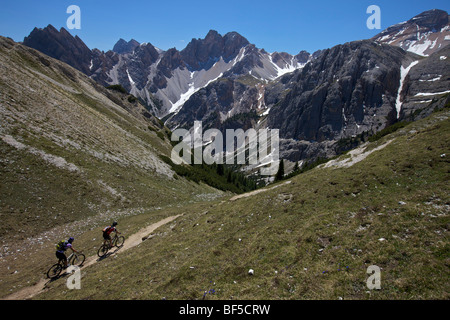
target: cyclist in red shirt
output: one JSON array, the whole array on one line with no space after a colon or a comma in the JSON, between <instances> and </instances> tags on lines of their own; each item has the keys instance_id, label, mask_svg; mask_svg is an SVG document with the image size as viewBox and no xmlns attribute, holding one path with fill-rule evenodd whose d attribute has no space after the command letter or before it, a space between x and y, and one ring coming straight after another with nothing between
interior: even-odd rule
<instances>
[{"instance_id":1,"label":"cyclist in red shirt","mask_svg":"<svg viewBox=\"0 0 450 320\"><path fill-rule=\"evenodd\" d=\"M107 241L109 241L110 248L112 245L112 240L110 235L112 232L116 232L116 233L120 234L120 231L119 233L116 227L117 223L117 222L114 221L111 226L108 226L103 229L103 233L104 243L106 244Z\"/></svg>"}]
</instances>

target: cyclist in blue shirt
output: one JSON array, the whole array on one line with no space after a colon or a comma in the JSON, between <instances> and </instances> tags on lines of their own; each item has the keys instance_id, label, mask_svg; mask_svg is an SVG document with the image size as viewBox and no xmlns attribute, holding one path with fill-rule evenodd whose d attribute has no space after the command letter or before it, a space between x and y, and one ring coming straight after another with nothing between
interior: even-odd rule
<instances>
[{"instance_id":1,"label":"cyclist in blue shirt","mask_svg":"<svg viewBox=\"0 0 450 320\"><path fill-rule=\"evenodd\" d=\"M68 241L62 241L57 245L56 256L60 261L64 261L64 267L67 268L68 263L67 258L65 254L66 249L70 249L75 252L78 253L78 251L74 249L72 243L74 240L73 236L68 239Z\"/></svg>"}]
</instances>

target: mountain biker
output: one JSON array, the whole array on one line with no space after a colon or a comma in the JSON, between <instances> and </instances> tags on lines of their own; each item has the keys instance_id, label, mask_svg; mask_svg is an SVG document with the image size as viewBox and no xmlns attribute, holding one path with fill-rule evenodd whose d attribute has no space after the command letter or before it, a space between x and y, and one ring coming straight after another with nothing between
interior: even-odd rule
<instances>
[{"instance_id":1,"label":"mountain biker","mask_svg":"<svg viewBox=\"0 0 450 320\"><path fill-rule=\"evenodd\" d=\"M115 220L111 225L104 228L103 231L104 244L106 244L108 240L109 242L109 246L112 247L112 240L110 234L113 232L120 234L116 227L118 223Z\"/></svg>"},{"instance_id":2,"label":"mountain biker","mask_svg":"<svg viewBox=\"0 0 450 320\"><path fill-rule=\"evenodd\" d=\"M71 237L66 241L63 241L58 244L56 252L56 256L59 260L64 262L64 268L67 268L68 263L67 258L65 254L65 251L70 248L73 251L77 253L78 253L78 251L74 249L72 244L75 238Z\"/></svg>"}]
</instances>

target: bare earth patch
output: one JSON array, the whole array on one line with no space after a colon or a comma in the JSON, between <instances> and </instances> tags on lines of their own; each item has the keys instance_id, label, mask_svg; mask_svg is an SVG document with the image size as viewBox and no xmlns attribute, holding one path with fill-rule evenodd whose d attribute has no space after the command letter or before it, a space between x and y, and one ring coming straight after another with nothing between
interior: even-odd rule
<instances>
[{"instance_id":1,"label":"bare earth patch","mask_svg":"<svg viewBox=\"0 0 450 320\"><path fill-rule=\"evenodd\" d=\"M394 140L390 140L382 145L369 151L365 152L367 144L363 144L363 145L349 152L350 158L346 158L342 160L336 159L328 162L320 167L325 168L333 167L342 168L346 168L350 167L359 162L363 160L372 153L383 149L390 144Z\"/></svg>"}]
</instances>

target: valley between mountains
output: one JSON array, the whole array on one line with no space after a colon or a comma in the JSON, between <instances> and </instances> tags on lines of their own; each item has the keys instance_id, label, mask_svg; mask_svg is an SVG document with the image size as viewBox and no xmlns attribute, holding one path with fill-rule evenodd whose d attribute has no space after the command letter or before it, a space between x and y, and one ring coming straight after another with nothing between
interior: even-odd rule
<instances>
[{"instance_id":1,"label":"valley between mountains","mask_svg":"<svg viewBox=\"0 0 450 320\"><path fill-rule=\"evenodd\" d=\"M262 300L345 299L360 300L449 299L449 248L450 70L450 28L448 12L433 9L386 29L374 38L349 42L312 53L266 52L235 31L222 35L211 29L204 39L194 39L182 50L162 50L149 43L121 40L108 52L88 48L81 39L62 28L36 28L20 43L0 35L0 299L181 300ZM190 129L195 121L202 121L204 128L280 129L280 154L285 170L278 178L260 179L252 166L176 165L170 160L173 128ZM55 261L55 243L70 236L75 238L74 247L89 257L81 271L82 290L69 290L64 277L49 282L44 274ZM118 220L118 229L126 238L125 246L102 260L94 257L103 240L101 229ZM367 268L374 265L381 269L381 289L367 288Z\"/></svg>"}]
</instances>

